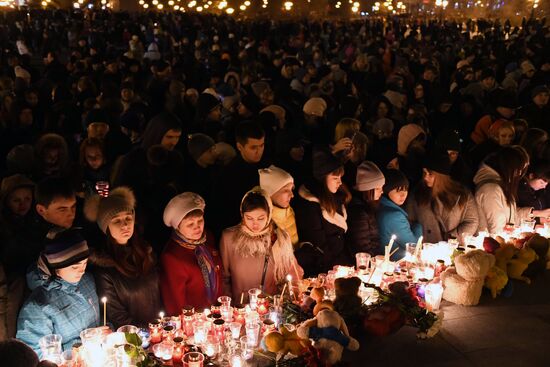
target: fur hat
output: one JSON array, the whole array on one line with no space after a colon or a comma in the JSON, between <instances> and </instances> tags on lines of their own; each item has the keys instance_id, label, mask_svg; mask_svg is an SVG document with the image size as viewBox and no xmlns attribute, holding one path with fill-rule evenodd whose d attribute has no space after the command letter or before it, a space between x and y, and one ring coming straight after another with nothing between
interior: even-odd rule
<instances>
[{"instance_id":1,"label":"fur hat","mask_svg":"<svg viewBox=\"0 0 550 367\"><path fill-rule=\"evenodd\" d=\"M550 94L550 88L547 87L549 86L543 85L538 85L533 88L531 93L531 97L534 98L538 95L544 93Z\"/></svg>"},{"instance_id":2,"label":"fur hat","mask_svg":"<svg viewBox=\"0 0 550 367\"><path fill-rule=\"evenodd\" d=\"M425 135L425 131L420 126L416 124L411 123L406 125L405 125L399 130L398 137L398 154L402 156L406 156L408 148L412 141L417 138L421 134Z\"/></svg>"},{"instance_id":3,"label":"fur hat","mask_svg":"<svg viewBox=\"0 0 550 367\"><path fill-rule=\"evenodd\" d=\"M260 111L260 113L265 112L269 112L273 113L276 117L280 125L282 126L286 120L286 112L284 108L278 105L271 105L264 108Z\"/></svg>"},{"instance_id":4,"label":"fur hat","mask_svg":"<svg viewBox=\"0 0 550 367\"><path fill-rule=\"evenodd\" d=\"M201 156L203 154L215 145L215 141L207 135L199 133L189 135L189 139L187 145L189 153L196 162Z\"/></svg>"},{"instance_id":5,"label":"fur hat","mask_svg":"<svg viewBox=\"0 0 550 367\"><path fill-rule=\"evenodd\" d=\"M33 189L35 185L34 182L29 179L25 176L21 174L16 174L5 178L1 181L0 196L0 205L2 204L9 194L20 188L28 188Z\"/></svg>"},{"instance_id":6,"label":"fur hat","mask_svg":"<svg viewBox=\"0 0 550 367\"><path fill-rule=\"evenodd\" d=\"M259 178L260 186L270 197L277 192L286 185L290 183L294 183L294 179L289 173L284 170L273 165L270 166L270 167L258 170L259 174Z\"/></svg>"},{"instance_id":7,"label":"fur hat","mask_svg":"<svg viewBox=\"0 0 550 367\"><path fill-rule=\"evenodd\" d=\"M108 197L103 198L98 195L93 195L87 198L84 205L84 213L86 218L90 221L96 221L100 229L105 233L107 232L108 226L113 217L122 212L130 212L134 215L136 202L135 197L132 191L129 187L121 186L111 191Z\"/></svg>"},{"instance_id":8,"label":"fur hat","mask_svg":"<svg viewBox=\"0 0 550 367\"><path fill-rule=\"evenodd\" d=\"M359 165L357 169L355 190L363 192L379 187L383 187L385 183L385 178L383 174L375 163L369 161L365 161Z\"/></svg>"},{"instance_id":9,"label":"fur hat","mask_svg":"<svg viewBox=\"0 0 550 367\"><path fill-rule=\"evenodd\" d=\"M327 108L327 104L326 101L322 98L318 97L315 97L311 98L305 103L303 107L303 111L305 114L312 115L318 117L323 117Z\"/></svg>"},{"instance_id":10,"label":"fur hat","mask_svg":"<svg viewBox=\"0 0 550 367\"><path fill-rule=\"evenodd\" d=\"M191 192L184 192L171 199L165 208L163 215L163 220L166 226L176 229L178 228L181 221L191 212L195 210L200 210L204 212L206 203L203 198L198 194Z\"/></svg>"}]
</instances>

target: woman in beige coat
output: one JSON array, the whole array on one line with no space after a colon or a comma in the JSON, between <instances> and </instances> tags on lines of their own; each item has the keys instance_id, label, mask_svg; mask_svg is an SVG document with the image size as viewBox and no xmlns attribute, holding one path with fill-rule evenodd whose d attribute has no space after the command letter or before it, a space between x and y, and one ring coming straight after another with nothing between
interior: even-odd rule
<instances>
[{"instance_id":1,"label":"woman in beige coat","mask_svg":"<svg viewBox=\"0 0 550 367\"><path fill-rule=\"evenodd\" d=\"M423 180L419 183L408 204L408 212L410 220L416 221L422 225L424 240L431 243L447 240L451 238L460 238L464 235L472 235L477 233L479 224L479 215L475 200L471 192L461 184L450 177L451 164L447 154L428 156L424 163L423 172Z\"/></svg>"},{"instance_id":2,"label":"woman in beige coat","mask_svg":"<svg viewBox=\"0 0 550 367\"><path fill-rule=\"evenodd\" d=\"M269 294L279 293L279 286L285 283L287 275L291 275L295 280L303 277L303 270L298 264L294 256L290 237L285 231L278 228L272 220L272 205L271 200L264 191L257 187L245 195L241 203L241 223L223 231L220 243L220 248L224 271L224 277L225 293L230 295L235 299L240 299L242 293L247 296L249 289L258 288Z\"/></svg>"}]
</instances>

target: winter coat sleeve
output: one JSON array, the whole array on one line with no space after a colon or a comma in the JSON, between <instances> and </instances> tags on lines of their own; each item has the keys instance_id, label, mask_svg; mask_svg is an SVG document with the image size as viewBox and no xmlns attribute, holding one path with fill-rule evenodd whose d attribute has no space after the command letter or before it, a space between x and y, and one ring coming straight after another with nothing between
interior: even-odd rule
<instances>
[{"instance_id":1,"label":"winter coat sleeve","mask_svg":"<svg viewBox=\"0 0 550 367\"><path fill-rule=\"evenodd\" d=\"M346 233L346 239L348 244L348 248L354 253L363 252L367 252L374 255L379 246L378 228L372 225L376 223L376 220L370 220L369 215L365 210L361 210L361 207L353 206L348 209L348 230Z\"/></svg>"},{"instance_id":2,"label":"winter coat sleeve","mask_svg":"<svg viewBox=\"0 0 550 367\"><path fill-rule=\"evenodd\" d=\"M223 269L223 273L222 277L223 283L224 294L228 295L233 298L232 291L230 260L230 255L229 250L230 252L229 234L225 230L221 237L220 244L220 252L222 260Z\"/></svg>"},{"instance_id":3,"label":"winter coat sleeve","mask_svg":"<svg viewBox=\"0 0 550 367\"><path fill-rule=\"evenodd\" d=\"M44 309L47 305L42 305L34 300L32 300L24 305L21 310L18 317L16 338L28 345L40 356L39 339L46 335L52 334L54 330L53 322L47 315Z\"/></svg>"},{"instance_id":4,"label":"winter coat sleeve","mask_svg":"<svg viewBox=\"0 0 550 367\"><path fill-rule=\"evenodd\" d=\"M133 323L133 319L129 317L130 313L123 303L122 303L111 275L107 272L101 272L96 274L95 278L97 293L100 298L106 297L108 301L106 304L108 321L117 326L129 325Z\"/></svg>"},{"instance_id":5,"label":"winter coat sleeve","mask_svg":"<svg viewBox=\"0 0 550 367\"><path fill-rule=\"evenodd\" d=\"M186 297L185 286L187 279L187 274L184 269L181 268L181 265L175 257L168 253L163 253L161 256L161 261L162 269L160 277L160 288L162 299L168 315L176 315L180 313L179 305L186 305L187 301Z\"/></svg>"},{"instance_id":6,"label":"winter coat sleeve","mask_svg":"<svg viewBox=\"0 0 550 367\"><path fill-rule=\"evenodd\" d=\"M478 206L481 219L482 227L486 226L486 229L491 233L496 233L504 229L505 225L508 223L511 212L511 208L507 204L501 188L496 184L487 183L476 190L475 198Z\"/></svg>"},{"instance_id":7,"label":"winter coat sleeve","mask_svg":"<svg viewBox=\"0 0 550 367\"><path fill-rule=\"evenodd\" d=\"M304 202L295 209L296 215L296 221L299 237L302 242L309 242L325 251L325 244L326 240L325 231L323 227L323 220L319 204L315 203Z\"/></svg>"},{"instance_id":8,"label":"winter coat sleeve","mask_svg":"<svg viewBox=\"0 0 550 367\"><path fill-rule=\"evenodd\" d=\"M478 231L479 225L479 217L478 208L474 197L470 194L463 210L462 218L460 224L455 229L451 229L449 233L450 236L457 238L463 234L470 235L474 235Z\"/></svg>"},{"instance_id":9,"label":"winter coat sleeve","mask_svg":"<svg viewBox=\"0 0 550 367\"><path fill-rule=\"evenodd\" d=\"M8 288L7 279L3 267L0 263L0 342L7 339L8 335L8 326L7 322L8 312Z\"/></svg>"},{"instance_id":10,"label":"winter coat sleeve","mask_svg":"<svg viewBox=\"0 0 550 367\"><path fill-rule=\"evenodd\" d=\"M380 246L382 247L387 245L392 234L396 234L396 243L399 245L400 249L391 259L398 259L404 256L406 243L415 243L422 234L422 226L418 223L410 224L406 215L395 210L383 210L379 212L378 217L379 229L381 234L385 234L381 240Z\"/></svg>"}]
</instances>

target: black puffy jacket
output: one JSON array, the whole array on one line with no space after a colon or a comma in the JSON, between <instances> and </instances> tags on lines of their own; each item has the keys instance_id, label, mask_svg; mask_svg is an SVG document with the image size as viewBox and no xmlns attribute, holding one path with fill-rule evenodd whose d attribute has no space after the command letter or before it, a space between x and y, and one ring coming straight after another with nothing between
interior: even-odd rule
<instances>
[{"instance_id":1,"label":"black puffy jacket","mask_svg":"<svg viewBox=\"0 0 550 367\"><path fill-rule=\"evenodd\" d=\"M374 256L377 255L380 247L380 239L378 230L378 226L375 214L375 210L371 209L367 203L359 197L354 197L348 207L348 217L347 221L348 225L348 230L346 233L346 240L347 246L353 255L359 252L366 252Z\"/></svg>"}]
</instances>

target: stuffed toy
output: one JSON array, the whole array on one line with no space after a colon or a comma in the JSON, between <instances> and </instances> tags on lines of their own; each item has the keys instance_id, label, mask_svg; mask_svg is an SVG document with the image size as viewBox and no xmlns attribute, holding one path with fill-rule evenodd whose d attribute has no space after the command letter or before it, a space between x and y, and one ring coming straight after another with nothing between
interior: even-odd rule
<instances>
[{"instance_id":1,"label":"stuffed toy","mask_svg":"<svg viewBox=\"0 0 550 367\"><path fill-rule=\"evenodd\" d=\"M335 291L334 310L340 314L348 322L353 318L358 316L361 310L362 300L358 295L359 289L361 285L361 280L356 277L352 277L348 278L339 278L335 280Z\"/></svg>"},{"instance_id":2,"label":"stuffed toy","mask_svg":"<svg viewBox=\"0 0 550 367\"><path fill-rule=\"evenodd\" d=\"M538 257L535 251L530 248L526 247L518 251L516 257L509 261L507 265L507 271L509 278L521 280L528 284L532 283L531 282L530 278L523 276L524 271L528 268L529 264L535 261Z\"/></svg>"},{"instance_id":3,"label":"stuffed toy","mask_svg":"<svg viewBox=\"0 0 550 367\"><path fill-rule=\"evenodd\" d=\"M492 298L496 298L498 294L500 294L501 290L505 287L509 280L506 272L497 266L490 267L490 269L485 280L484 286L491 291Z\"/></svg>"},{"instance_id":4,"label":"stuffed toy","mask_svg":"<svg viewBox=\"0 0 550 367\"><path fill-rule=\"evenodd\" d=\"M354 351L359 350L359 342L354 338L350 336L347 326L343 318L335 311L328 308L322 308L313 319L307 320L298 326L297 333L300 338L308 339L312 339L314 348L320 351L323 359L328 365L333 365L340 362L344 348Z\"/></svg>"},{"instance_id":5,"label":"stuffed toy","mask_svg":"<svg viewBox=\"0 0 550 367\"><path fill-rule=\"evenodd\" d=\"M395 305L384 304L369 312L367 316L363 321L363 328L370 334L379 337L383 337L391 334L399 330L406 323L406 319L403 313Z\"/></svg>"},{"instance_id":6,"label":"stuffed toy","mask_svg":"<svg viewBox=\"0 0 550 367\"><path fill-rule=\"evenodd\" d=\"M325 288L323 287L317 287L312 289L310 296L315 302L315 304L313 308L313 314L316 315L319 311L321 306L320 306L324 299L325 293Z\"/></svg>"},{"instance_id":7,"label":"stuffed toy","mask_svg":"<svg viewBox=\"0 0 550 367\"><path fill-rule=\"evenodd\" d=\"M473 250L461 255L456 256L454 260L455 266L446 269L441 275L441 279L444 289L443 298L448 301L462 305L477 305L481 295L484 281L490 268L495 265L495 257L482 250Z\"/></svg>"},{"instance_id":8,"label":"stuffed toy","mask_svg":"<svg viewBox=\"0 0 550 367\"><path fill-rule=\"evenodd\" d=\"M525 245L525 246L534 250L538 257L538 259L530 264L527 269L524 273L524 276L531 277L537 276L545 270L547 266L548 259L547 255L550 248L550 244L547 238L539 235L534 235Z\"/></svg>"},{"instance_id":9,"label":"stuffed toy","mask_svg":"<svg viewBox=\"0 0 550 367\"><path fill-rule=\"evenodd\" d=\"M264 342L268 351L278 354L284 357L288 352L296 356L303 354L308 349L311 344L307 338L303 339L297 335L297 330L295 329L291 331L286 326L282 325L279 331L273 331L266 335L264 339Z\"/></svg>"},{"instance_id":10,"label":"stuffed toy","mask_svg":"<svg viewBox=\"0 0 550 367\"><path fill-rule=\"evenodd\" d=\"M506 244L497 249L494 254L496 261L496 266L503 270L503 271L507 272L507 265L509 261L513 258L516 251L515 247L514 246L510 244Z\"/></svg>"},{"instance_id":11,"label":"stuffed toy","mask_svg":"<svg viewBox=\"0 0 550 367\"><path fill-rule=\"evenodd\" d=\"M501 245L501 243L495 239L491 237L485 237L483 241L483 247L485 251L491 254L495 254L494 253Z\"/></svg>"}]
</instances>

